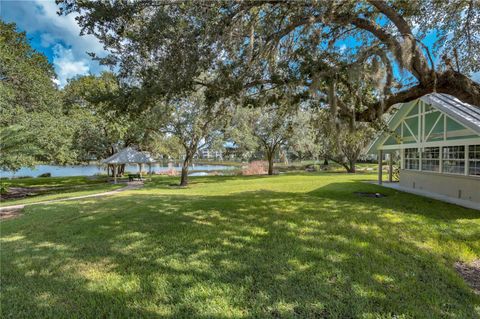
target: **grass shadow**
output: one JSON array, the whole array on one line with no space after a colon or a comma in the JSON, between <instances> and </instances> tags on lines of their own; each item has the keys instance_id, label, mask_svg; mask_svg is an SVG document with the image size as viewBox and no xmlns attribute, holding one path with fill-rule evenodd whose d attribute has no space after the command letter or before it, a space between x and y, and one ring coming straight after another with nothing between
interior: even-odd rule
<instances>
[{"instance_id":1,"label":"grass shadow","mask_svg":"<svg viewBox=\"0 0 480 319\"><path fill-rule=\"evenodd\" d=\"M377 190L378 186L355 182L331 183L307 193L294 193L265 190L238 193L227 196L207 196L135 194L121 197L34 207L27 209L25 217L4 224L2 235L2 309L6 315L57 317L65 316L74 317L109 316L114 317L214 318L239 317L284 318L297 317L325 318L382 317L476 317L479 301L448 264L466 249L478 254L478 223L465 226L464 219L478 219L471 210L454 210L452 218L438 218L434 213L447 214L452 209L451 205L427 202L422 198L381 188L389 197L378 199L360 198L351 193L357 190ZM230 182L234 177L207 178L197 180ZM471 236L472 244L464 243L464 236ZM422 210L421 206L430 206L431 211ZM452 245L460 250L450 252Z\"/></svg>"}]
</instances>

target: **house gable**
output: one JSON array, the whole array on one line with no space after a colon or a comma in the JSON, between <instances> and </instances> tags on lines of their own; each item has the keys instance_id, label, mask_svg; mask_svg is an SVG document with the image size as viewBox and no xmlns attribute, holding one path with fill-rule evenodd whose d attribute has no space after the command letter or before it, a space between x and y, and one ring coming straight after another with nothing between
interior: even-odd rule
<instances>
[{"instance_id":1,"label":"house gable","mask_svg":"<svg viewBox=\"0 0 480 319\"><path fill-rule=\"evenodd\" d=\"M462 143L463 141L478 140L480 143L480 108L471 105L465 104L454 98L445 94L438 94L434 93L425 96L414 101L402 104L391 119L388 124L390 131L380 135L370 147L369 153L374 153L380 149L400 149L410 147L426 147L440 144L447 145L453 143Z\"/></svg>"}]
</instances>

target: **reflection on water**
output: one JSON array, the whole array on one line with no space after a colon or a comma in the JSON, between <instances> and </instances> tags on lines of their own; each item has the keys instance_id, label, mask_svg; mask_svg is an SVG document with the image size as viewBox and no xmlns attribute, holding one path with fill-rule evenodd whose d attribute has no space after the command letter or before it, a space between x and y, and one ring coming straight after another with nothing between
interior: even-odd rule
<instances>
[{"instance_id":1,"label":"reflection on water","mask_svg":"<svg viewBox=\"0 0 480 319\"><path fill-rule=\"evenodd\" d=\"M9 177L30 176L34 177L46 173L51 173L51 176L91 176L97 174L106 174L106 166L88 165L56 166L57 165L38 165L34 168L23 168L16 172L0 171L1 177ZM227 170L235 168L231 166L213 165L195 165L190 167L191 170L208 171ZM159 164L152 164L151 166L152 172L160 172L168 170L168 166ZM138 172L138 165L127 165L125 170L128 172ZM150 171L148 165L144 165L142 170L146 172ZM174 166L175 170L181 171L181 166Z\"/></svg>"}]
</instances>

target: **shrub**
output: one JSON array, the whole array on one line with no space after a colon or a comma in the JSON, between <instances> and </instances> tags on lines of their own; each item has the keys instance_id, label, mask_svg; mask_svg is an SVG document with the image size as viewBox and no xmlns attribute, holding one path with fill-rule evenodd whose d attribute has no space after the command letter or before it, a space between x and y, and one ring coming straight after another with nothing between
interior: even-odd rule
<instances>
[{"instance_id":1,"label":"shrub","mask_svg":"<svg viewBox=\"0 0 480 319\"><path fill-rule=\"evenodd\" d=\"M44 173L37 176L39 177L51 177L51 173L47 172L48 173Z\"/></svg>"},{"instance_id":2,"label":"shrub","mask_svg":"<svg viewBox=\"0 0 480 319\"><path fill-rule=\"evenodd\" d=\"M158 172L157 175L175 176L179 175L178 174L178 171L174 168L173 167L169 167L167 170Z\"/></svg>"},{"instance_id":3,"label":"shrub","mask_svg":"<svg viewBox=\"0 0 480 319\"><path fill-rule=\"evenodd\" d=\"M17 176L12 178L16 179L20 179L33 178L32 176L31 176Z\"/></svg>"},{"instance_id":4,"label":"shrub","mask_svg":"<svg viewBox=\"0 0 480 319\"><path fill-rule=\"evenodd\" d=\"M4 183L3 183L1 184L0 185L0 194L7 194L8 192L8 184Z\"/></svg>"},{"instance_id":5,"label":"shrub","mask_svg":"<svg viewBox=\"0 0 480 319\"><path fill-rule=\"evenodd\" d=\"M267 174L268 170L268 163L265 161L254 161L245 166L242 169L242 175L260 175Z\"/></svg>"}]
</instances>

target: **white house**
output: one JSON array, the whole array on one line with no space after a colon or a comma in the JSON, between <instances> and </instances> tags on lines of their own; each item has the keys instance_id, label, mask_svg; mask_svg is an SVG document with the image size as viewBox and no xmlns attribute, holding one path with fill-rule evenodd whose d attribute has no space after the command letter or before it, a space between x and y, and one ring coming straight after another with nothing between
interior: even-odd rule
<instances>
[{"instance_id":1,"label":"white house","mask_svg":"<svg viewBox=\"0 0 480 319\"><path fill-rule=\"evenodd\" d=\"M380 158L386 153L396 152L400 154L401 161L399 183L400 189L431 193L462 201L471 202L473 207L480 207L480 106L476 106L465 103L450 95L437 93L432 93L410 102L398 105L397 110L388 123L389 133L382 133L371 146L369 152L377 152ZM379 163L379 184L382 184L382 176L381 163Z\"/></svg>"}]
</instances>

